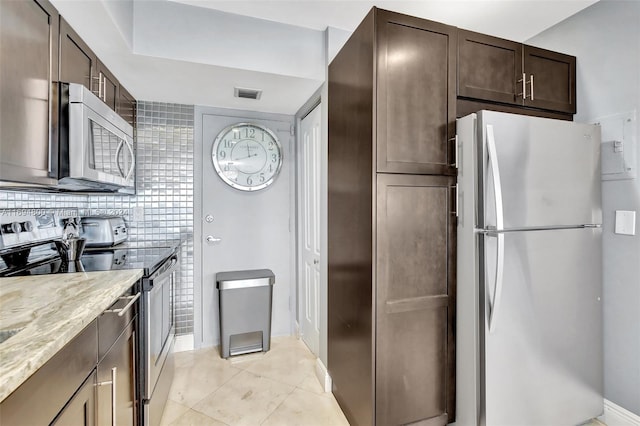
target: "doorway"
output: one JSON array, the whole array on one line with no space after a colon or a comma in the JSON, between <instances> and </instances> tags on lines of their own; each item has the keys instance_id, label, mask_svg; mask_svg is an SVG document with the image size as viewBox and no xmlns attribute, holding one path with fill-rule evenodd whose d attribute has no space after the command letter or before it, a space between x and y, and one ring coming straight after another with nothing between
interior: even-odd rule
<instances>
[{"instance_id":1,"label":"doorway","mask_svg":"<svg viewBox=\"0 0 640 426\"><path fill-rule=\"evenodd\" d=\"M298 195L299 215L298 241L299 249L298 281L300 333L302 339L309 348L315 355L319 357L320 343L320 296L321 274L320 270L321 244L320 228L321 154L321 106L317 105L313 110L302 119L300 123L299 154L298 158L299 170L299 191Z\"/></svg>"},{"instance_id":2,"label":"doorway","mask_svg":"<svg viewBox=\"0 0 640 426\"><path fill-rule=\"evenodd\" d=\"M196 170L195 180L199 181L194 202L194 234L195 258L200 261L199 276L195 276L194 301L196 317L194 323L194 344L196 348L219 345L219 327L218 294L215 277L218 272L257 269L271 269L275 275L275 284L273 290L271 336L291 335L294 329L295 313L295 193L294 189L295 175L292 127L294 116L204 107L196 107L195 133L197 162L200 170ZM212 150L216 138L225 128L238 123L251 123L268 129L276 136L281 146L282 166L273 183L265 188L253 191L243 191L228 184L218 175L212 161Z\"/></svg>"}]
</instances>

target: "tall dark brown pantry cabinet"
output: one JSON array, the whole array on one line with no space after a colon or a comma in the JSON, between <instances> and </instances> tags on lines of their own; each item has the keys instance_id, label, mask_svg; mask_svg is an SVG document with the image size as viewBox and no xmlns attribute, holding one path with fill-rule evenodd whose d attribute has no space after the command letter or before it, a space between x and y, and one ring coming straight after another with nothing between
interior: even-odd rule
<instances>
[{"instance_id":1,"label":"tall dark brown pantry cabinet","mask_svg":"<svg viewBox=\"0 0 640 426\"><path fill-rule=\"evenodd\" d=\"M431 425L443 425L455 419L455 158L454 151L456 88L457 31L454 27L373 8L329 66L328 263L328 367L333 383L333 392L351 425L396 425L427 421Z\"/></svg>"}]
</instances>

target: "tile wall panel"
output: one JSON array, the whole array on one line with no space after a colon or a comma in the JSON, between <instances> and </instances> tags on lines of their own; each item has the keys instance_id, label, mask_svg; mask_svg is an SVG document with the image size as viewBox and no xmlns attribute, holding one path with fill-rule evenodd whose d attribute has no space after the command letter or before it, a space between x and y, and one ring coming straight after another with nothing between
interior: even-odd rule
<instances>
[{"instance_id":1,"label":"tile wall panel","mask_svg":"<svg viewBox=\"0 0 640 426\"><path fill-rule=\"evenodd\" d=\"M194 277L193 238L193 218L194 106L140 101L138 107L136 146L136 195L76 195L32 192L0 191L0 208L51 208L74 207L81 209L81 214L123 214L130 228L130 241L166 241L179 240L186 241L180 246L181 263L174 300L177 334L193 334L193 285Z\"/></svg>"}]
</instances>

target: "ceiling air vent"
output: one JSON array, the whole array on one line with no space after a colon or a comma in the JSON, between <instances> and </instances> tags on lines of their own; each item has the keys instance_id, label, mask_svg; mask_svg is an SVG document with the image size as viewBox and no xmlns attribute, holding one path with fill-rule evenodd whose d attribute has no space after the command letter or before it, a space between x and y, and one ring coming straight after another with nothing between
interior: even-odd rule
<instances>
[{"instance_id":1,"label":"ceiling air vent","mask_svg":"<svg viewBox=\"0 0 640 426\"><path fill-rule=\"evenodd\" d=\"M242 98L258 100L260 99L262 93L262 89L255 89L235 87L234 90L234 96L240 98Z\"/></svg>"}]
</instances>

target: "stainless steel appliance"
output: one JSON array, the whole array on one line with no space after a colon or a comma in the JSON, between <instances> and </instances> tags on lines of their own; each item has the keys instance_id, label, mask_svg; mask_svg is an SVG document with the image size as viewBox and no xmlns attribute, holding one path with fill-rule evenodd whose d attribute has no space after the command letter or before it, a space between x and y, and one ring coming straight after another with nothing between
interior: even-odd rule
<instances>
[{"instance_id":1,"label":"stainless steel appliance","mask_svg":"<svg viewBox=\"0 0 640 426\"><path fill-rule=\"evenodd\" d=\"M121 216L88 216L81 218L80 236L87 240L86 247L107 247L117 245L127 240L128 236L127 226L124 220Z\"/></svg>"},{"instance_id":2,"label":"stainless steel appliance","mask_svg":"<svg viewBox=\"0 0 640 426\"><path fill-rule=\"evenodd\" d=\"M133 127L83 85L71 83L60 83L59 95L60 99L58 187L71 190L107 190L134 193L135 156L133 142Z\"/></svg>"},{"instance_id":3,"label":"stainless steel appliance","mask_svg":"<svg viewBox=\"0 0 640 426\"><path fill-rule=\"evenodd\" d=\"M143 406L143 420L141 424L155 426L159 425L168 396L174 373L173 347L175 340L174 318L171 301L173 297L177 271L179 266L179 258L177 253L173 253L156 271L143 280L143 293L141 307L144 327L140 330L143 336L141 340L145 346L141 349L141 353L144 358L141 363L141 391Z\"/></svg>"},{"instance_id":4,"label":"stainless steel appliance","mask_svg":"<svg viewBox=\"0 0 640 426\"><path fill-rule=\"evenodd\" d=\"M485 111L456 120L459 142L459 202L457 292L457 425L576 425L601 414L603 409L602 282L602 221L600 171L600 131L598 126Z\"/></svg>"}]
</instances>

